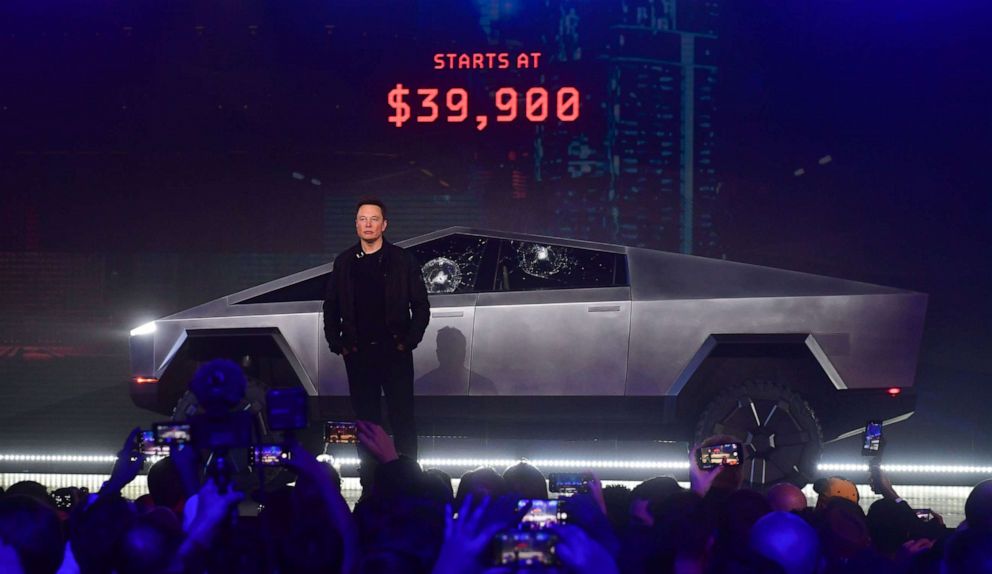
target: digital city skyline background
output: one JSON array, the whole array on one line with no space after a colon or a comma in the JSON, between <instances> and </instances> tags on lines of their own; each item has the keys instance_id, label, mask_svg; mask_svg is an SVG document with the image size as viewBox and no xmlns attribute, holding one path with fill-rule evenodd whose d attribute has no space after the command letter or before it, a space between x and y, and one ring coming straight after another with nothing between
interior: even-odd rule
<instances>
[{"instance_id":1,"label":"digital city skyline background","mask_svg":"<svg viewBox=\"0 0 992 574\"><path fill-rule=\"evenodd\" d=\"M353 240L354 200L367 194L383 198L391 208L389 238L395 241L455 224L651 247L865 281L926 292L930 301L918 380L921 404L913 423L940 444L959 439L960 453L992 452L982 406L992 383L992 274L988 267L992 217L987 158L992 150L992 70L987 26L992 10L982 2L875 2L580 1L304 2L213 2L188 0L158 5L128 1L88 3L14 1L0 8L0 194L0 284L4 285L0 316L0 446L115 444L120 427L153 417L131 406L126 392L128 330L145 321L327 261ZM520 120L476 130L473 121L390 124L387 95L399 82L411 88L466 89L472 115L491 112L496 89L575 86L582 94L581 116L574 122ZM434 53L541 52L537 70L434 70ZM76 437L45 432L53 416L85 430Z\"/></svg>"}]
</instances>

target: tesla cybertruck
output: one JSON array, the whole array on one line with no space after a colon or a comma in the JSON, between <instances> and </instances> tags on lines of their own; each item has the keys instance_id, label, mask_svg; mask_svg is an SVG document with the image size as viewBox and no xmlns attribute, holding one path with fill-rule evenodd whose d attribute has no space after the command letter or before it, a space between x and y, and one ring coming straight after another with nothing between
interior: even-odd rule
<instances>
[{"instance_id":1,"label":"tesla cybertruck","mask_svg":"<svg viewBox=\"0 0 992 574\"><path fill-rule=\"evenodd\" d=\"M751 483L804 482L814 474L822 444L858 434L868 418L894 422L910 417L915 403L912 391L927 302L925 294L876 285L759 266L618 245L453 227L398 243L416 254L430 298L431 320L423 341L414 352L418 429L421 436L553 437L572 439L698 440L714 434L732 435L746 444ZM332 264L325 264L182 311L135 329L130 339L133 399L140 407L171 414L199 363L219 356L244 361L250 378L263 387L302 386L311 397L312 417L338 418L351 416L343 360L329 351L323 337L321 305Z\"/></svg>"}]
</instances>

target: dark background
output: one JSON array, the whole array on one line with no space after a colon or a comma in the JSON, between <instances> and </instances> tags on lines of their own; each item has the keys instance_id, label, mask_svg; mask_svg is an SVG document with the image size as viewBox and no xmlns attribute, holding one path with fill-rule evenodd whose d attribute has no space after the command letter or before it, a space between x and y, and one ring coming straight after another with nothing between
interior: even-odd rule
<instances>
[{"instance_id":1,"label":"dark background","mask_svg":"<svg viewBox=\"0 0 992 574\"><path fill-rule=\"evenodd\" d=\"M0 450L108 452L127 428L156 418L133 407L127 395L127 331L148 320L326 261L353 240L353 202L361 195L380 195L391 207L389 238L397 240L451 225L472 225L646 246L879 283L929 293L930 302L918 376L919 409L894 447L907 462L992 456L987 410L992 380L989 159L992 155L990 8L984 2L695 2L485 1L405 2L185 2L5 2L0 11ZM492 124L480 133L472 122L390 125L386 95L399 81L408 87L465 87L473 114L490 112L495 88L576 85L584 94L578 122ZM446 52L543 52L538 70L433 71L432 54ZM687 65L686 41L694 45L694 59ZM685 96L690 74L695 96Z\"/></svg>"}]
</instances>

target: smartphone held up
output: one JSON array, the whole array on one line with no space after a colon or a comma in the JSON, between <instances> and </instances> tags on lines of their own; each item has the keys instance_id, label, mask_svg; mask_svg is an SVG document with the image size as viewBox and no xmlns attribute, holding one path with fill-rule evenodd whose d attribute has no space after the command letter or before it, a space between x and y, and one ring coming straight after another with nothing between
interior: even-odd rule
<instances>
[{"instance_id":1,"label":"smartphone held up","mask_svg":"<svg viewBox=\"0 0 992 574\"><path fill-rule=\"evenodd\" d=\"M876 457L881 455L884 446L883 433L883 423L879 420L868 420L863 434L862 453L865 456Z\"/></svg>"},{"instance_id":2,"label":"smartphone held up","mask_svg":"<svg viewBox=\"0 0 992 574\"><path fill-rule=\"evenodd\" d=\"M710 470L719 466L740 466L742 461L743 444L734 442L715 445L699 447L696 452L696 461L699 468L703 470Z\"/></svg>"}]
</instances>

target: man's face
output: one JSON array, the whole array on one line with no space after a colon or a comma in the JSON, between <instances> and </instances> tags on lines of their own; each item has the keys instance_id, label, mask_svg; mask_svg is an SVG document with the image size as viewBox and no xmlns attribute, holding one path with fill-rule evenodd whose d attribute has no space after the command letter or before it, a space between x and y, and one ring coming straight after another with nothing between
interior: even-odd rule
<instances>
[{"instance_id":1,"label":"man's face","mask_svg":"<svg viewBox=\"0 0 992 574\"><path fill-rule=\"evenodd\" d=\"M356 218L356 230L360 239L366 242L372 243L378 240L386 229L387 223L382 214L381 208L375 205L366 204L361 206L358 211Z\"/></svg>"}]
</instances>

